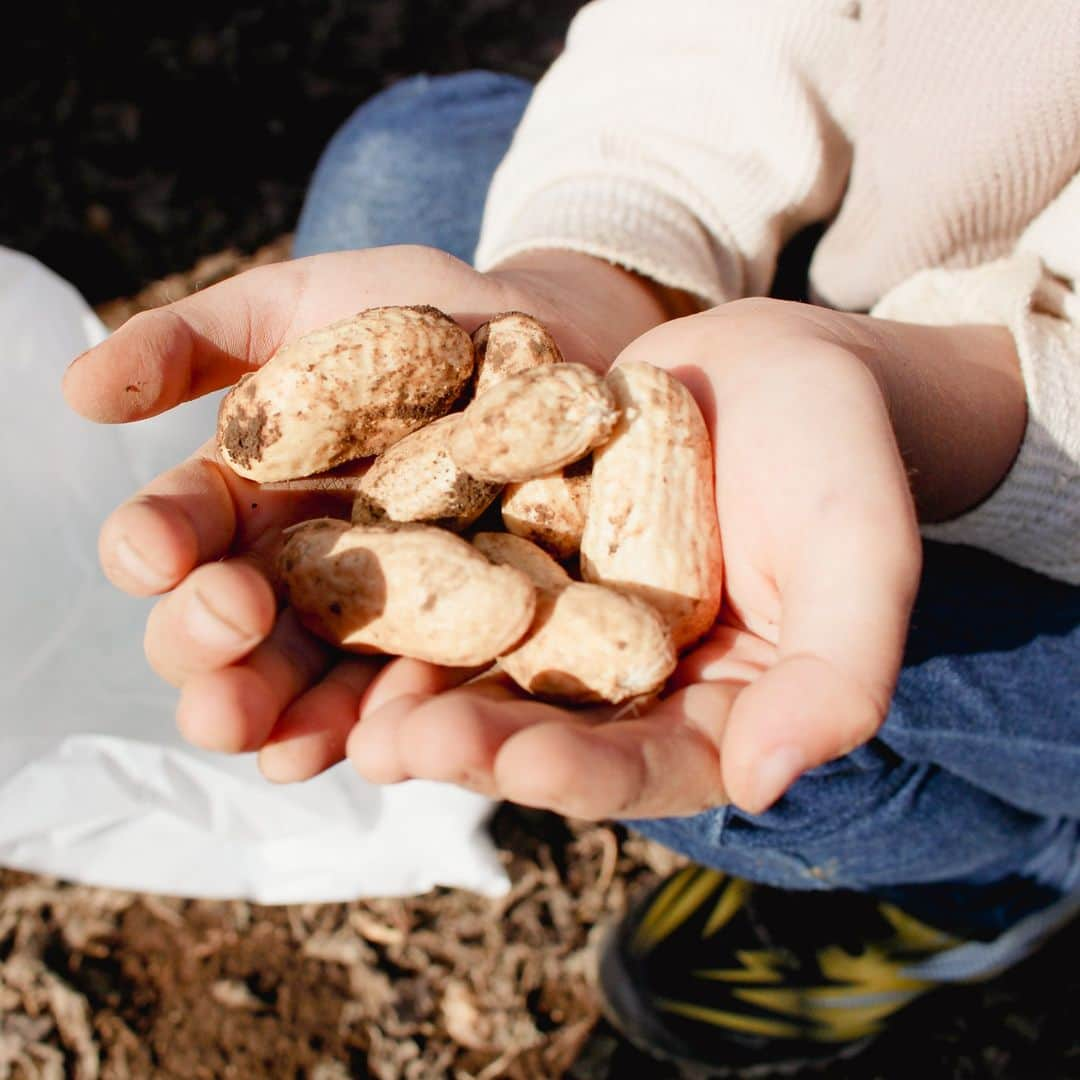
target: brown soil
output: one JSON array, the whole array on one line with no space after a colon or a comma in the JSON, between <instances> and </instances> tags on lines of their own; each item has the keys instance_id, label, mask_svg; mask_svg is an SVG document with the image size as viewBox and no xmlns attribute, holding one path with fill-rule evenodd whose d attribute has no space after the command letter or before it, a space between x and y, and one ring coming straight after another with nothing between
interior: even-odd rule
<instances>
[{"instance_id":1,"label":"brown soil","mask_svg":"<svg viewBox=\"0 0 1080 1080\"><path fill-rule=\"evenodd\" d=\"M241 902L188 901L75 886L0 870L0 1077L181 1078L377 1077L381 1078L601 1076L588 1058L611 1056L614 1041L597 1037L598 1012L587 978L592 930L601 920L624 909L627 893L678 864L671 853L603 826L568 826L554 816L504 809L493 828L514 884L510 894L494 902L460 890L437 890L421 897L268 908Z\"/></svg>"},{"instance_id":2,"label":"brown soil","mask_svg":"<svg viewBox=\"0 0 1080 1080\"><path fill-rule=\"evenodd\" d=\"M150 1078L338 1080L342 1078L492 1080L675 1078L670 1067L642 1056L601 1020L588 976L599 925L625 909L627 899L679 864L679 858L614 826L567 822L555 816L503 806L493 821L493 836L514 885L506 897L493 901L459 890L440 889L416 898L268 907L241 902L188 901L70 885L0 870L0 1077L117 1080ZM904 1029L886 1035L862 1057L827 1075L859 1080L966 1078L1044 1080L1080 1077L1080 1041L1075 1023L1077 927L1031 961L992 984L934 994Z\"/></svg>"}]
</instances>

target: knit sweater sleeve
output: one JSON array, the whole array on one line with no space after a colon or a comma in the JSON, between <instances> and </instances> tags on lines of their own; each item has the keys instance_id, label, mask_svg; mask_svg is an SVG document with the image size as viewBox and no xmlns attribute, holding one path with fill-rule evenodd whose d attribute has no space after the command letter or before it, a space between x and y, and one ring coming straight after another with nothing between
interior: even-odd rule
<instances>
[{"instance_id":1,"label":"knit sweater sleeve","mask_svg":"<svg viewBox=\"0 0 1080 1080\"><path fill-rule=\"evenodd\" d=\"M579 12L569 30L564 52L541 80L490 189L475 263L483 270L514 254L542 248L562 248L597 256L699 297L706 305L767 292L781 245L804 224L829 218L840 202L851 159L847 120L854 104L852 91L858 5L839 0L595 0Z\"/></svg>"},{"instance_id":2,"label":"knit sweater sleeve","mask_svg":"<svg viewBox=\"0 0 1080 1080\"><path fill-rule=\"evenodd\" d=\"M923 535L940 541L971 544L1059 580L1080 585L1080 278L1080 173L1026 230L1011 256L970 269L922 271L887 293L871 312L884 318L928 324L986 323L1007 326L1016 341L1026 391L1028 414L1026 429L1017 458L998 488L978 506L949 522L923 526Z\"/></svg>"}]
</instances>

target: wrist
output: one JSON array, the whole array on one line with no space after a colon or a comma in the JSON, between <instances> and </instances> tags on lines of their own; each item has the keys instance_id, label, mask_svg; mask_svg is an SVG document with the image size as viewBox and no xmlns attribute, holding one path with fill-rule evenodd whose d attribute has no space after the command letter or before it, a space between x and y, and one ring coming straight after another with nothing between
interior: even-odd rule
<instances>
[{"instance_id":1,"label":"wrist","mask_svg":"<svg viewBox=\"0 0 1080 1080\"><path fill-rule=\"evenodd\" d=\"M1005 327L986 325L927 326L856 316L874 344L864 356L883 391L899 446L907 466L920 521L940 522L967 512L988 497L1006 476L1019 451L1027 421L1026 394L1015 342Z\"/></svg>"},{"instance_id":2,"label":"wrist","mask_svg":"<svg viewBox=\"0 0 1080 1080\"><path fill-rule=\"evenodd\" d=\"M716 316L739 323L748 356L760 356L755 344L766 350L799 341L798 354L813 339L837 347L863 365L878 383L906 469L919 520L937 523L959 515L986 499L1006 476L1018 453L1027 422L1026 393L1015 344L1010 331L1000 326L975 324L935 326L893 321L803 304L757 299L734 302L716 310Z\"/></svg>"}]
</instances>

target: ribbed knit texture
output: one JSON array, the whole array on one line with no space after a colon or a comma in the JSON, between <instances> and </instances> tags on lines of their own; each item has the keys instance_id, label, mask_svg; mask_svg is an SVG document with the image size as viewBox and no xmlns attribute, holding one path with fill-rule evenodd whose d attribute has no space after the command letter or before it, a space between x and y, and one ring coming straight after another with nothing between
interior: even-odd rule
<instances>
[{"instance_id":1,"label":"ribbed knit texture","mask_svg":"<svg viewBox=\"0 0 1080 1080\"><path fill-rule=\"evenodd\" d=\"M811 263L811 288L824 303L919 322L998 322L1012 329L1021 356L1030 418L1019 458L998 490L977 509L952 522L923 530L941 539L976 544L1060 579L1080 582L1080 315L1075 294L1080 268L1080 198L1061 194L1080 167L1080 2L1066 0L690 0L596 0L574 19L565 51L542 80L490 192L476 264L484 269L519 251L558 247L596 255L698 296L706 305L768 291L780 246L809 221L830 221Z\"/></svg>"},{"instance_id":2,"label":"ribbed knit texture","mask_svg":"<svg viewBox=\"0 0 1080 1080\"><path fill-rule=\"evenodd\" d=\"M572 24L565 50L542 81L490 192L477 259L479 265L552 242L609 258L714 302L767 290L780 244L803 224L832 215L838 207L850 162L850 148L835 117L826 112L824 97L840 101L855 83L851 72L859 24L852 19L821 15L837 3L793 3L788 0L602 0L583 9Z\"/></svg>"}]
</instances>

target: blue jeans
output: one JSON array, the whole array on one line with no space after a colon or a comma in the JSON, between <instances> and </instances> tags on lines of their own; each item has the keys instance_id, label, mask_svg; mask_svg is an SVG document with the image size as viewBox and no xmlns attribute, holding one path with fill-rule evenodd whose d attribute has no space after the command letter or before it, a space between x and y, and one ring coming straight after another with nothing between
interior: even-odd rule
<instances>
[{"instance_id":1,"label":"blue jeans","mask_svg":"<svg viewBox=\"0 0 1080 1080\"><path fill-rule=\"evenodd\" d=\"M917 911L985 930L999 929L1080 889L1080 590L1041 577L971 548L927 543L923 581L914 612L905 663L888 719L873 742L804 776L772 810L754 817L727 806L689 817L629 822L630 826L695 860L767 884L800 889L847 888L883 894ZM530 85L509 77L474 71L453 77L408 79L359 108L331 141L315 171L296 234L295 254L412 242L438 247L470 261L475 248L487 182L506 149L530 94Z\"/></svg>"}]
</instances>

